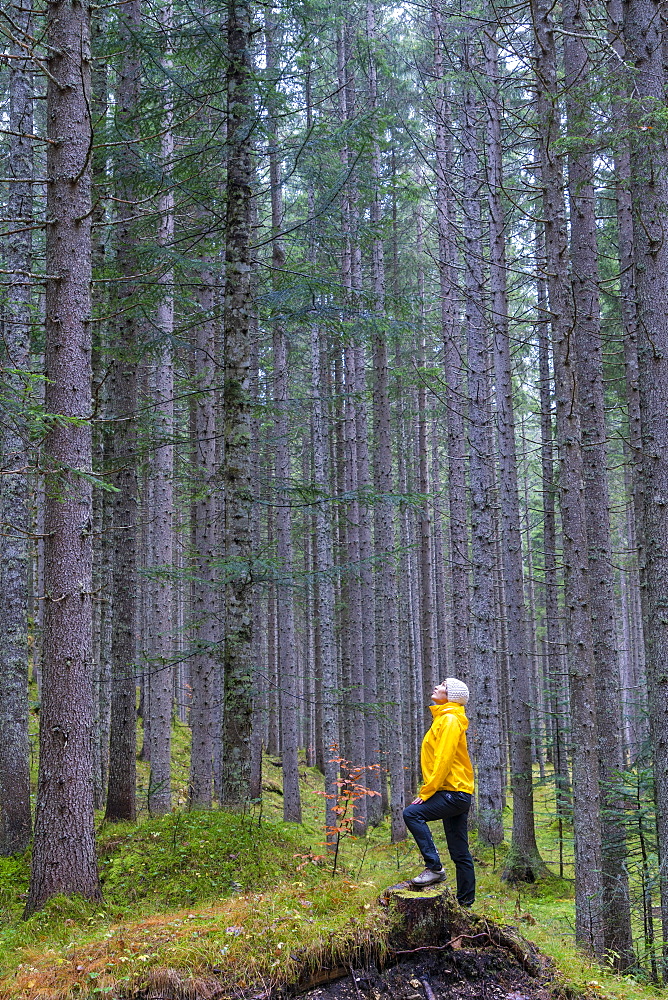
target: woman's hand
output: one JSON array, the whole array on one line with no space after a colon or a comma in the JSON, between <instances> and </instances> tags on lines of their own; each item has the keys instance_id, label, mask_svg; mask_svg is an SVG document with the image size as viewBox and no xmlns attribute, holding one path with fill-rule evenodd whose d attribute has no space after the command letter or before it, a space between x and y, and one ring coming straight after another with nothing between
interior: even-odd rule
<instances>
[{"instance_id":1,"label":"woman's hand","mask_svg":"<svg viewBox=\"0 0 668 1000\"><path fill-rule=\"evenodd\" d=\"M422 804L423 803L423 799L419 797L416 797L412 802L411 804L413 805L418 804Z\"/></svg>"}]
</instances>

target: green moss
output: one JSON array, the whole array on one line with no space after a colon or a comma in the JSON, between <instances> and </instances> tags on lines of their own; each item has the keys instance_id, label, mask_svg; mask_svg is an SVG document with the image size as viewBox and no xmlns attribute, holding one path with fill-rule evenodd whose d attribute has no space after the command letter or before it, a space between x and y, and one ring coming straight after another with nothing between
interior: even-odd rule
<instances>
[{"instance_id":1,"label":"green moss","mask_svg":"<svg viewBox=\"0 0 668 1000\"><path fill-rule=\"evenodd\" d=\"M299 826L282 821L281 771L276 760L266 758L263 800L250 814L176 811L158 820L142 813L138 824L99 824L98 846L105 903L56 898L26 923L20 919L29 876L29 856L0 860L0 992L3 996L50 1000L126 995L146 983L159 984L166 978L210 977L232 988L259 982L286 983L306 969L343 961L348 953L382 946L387 930L387 915L377 902L380 892L421 868L421 859L412 839L392 845L387 822L360 838L344 837L340 848L337 874L333 877L324 847L322 775L300 763L304 823ZM554 834L550 789L537 790L536 810L539 845L552 873L533 885L509 887L500 880L508 844L493 849L472 838L478 878L476 913L515 926L555 961L565 984L573 991L618 1000L648 1000L658 993L637 979L615 976L588 961L573 944L574 903L572 879L558 877L559 848ZM188 734L185 726L175 727L174 802L186 794ZM432 826L452 886L455 873L447 855L442 827ZM568 841L563 844L564 873L572 876L572 855ZM503 817L509 833L510 811Z\"/></svg>"}]
</instances>

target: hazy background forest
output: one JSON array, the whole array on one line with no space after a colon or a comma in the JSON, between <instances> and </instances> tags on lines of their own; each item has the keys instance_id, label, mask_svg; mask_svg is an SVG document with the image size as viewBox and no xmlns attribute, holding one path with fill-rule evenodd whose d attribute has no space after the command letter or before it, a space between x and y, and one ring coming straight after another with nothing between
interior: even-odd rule
<instances>
[{"instance_id":1,"label":"hazy background forest","mask_svg":"<svg viewBox=\"0 0 668 1000\"><path fill-rule=\"evenodd\" d=\"M597 957L668 982L668 324L667 159L668 15L656 0L469 2L130 0L92 5L86 0L13 0L2 7L0 170L0 521L1 525L0 854L15 856L33 844L27 916L57 893L99 897L93 818L114 822L195 809L245 809L263 797L262 753L281 764L284 820L301 821L299 767L322 771L324 822L334 843L340 779L354 786L354 833L362 835L387 815L393 843L406 837L401 813L419 781L419 752L433 683L455 675L471 687L469 743L478 781L473 825L483 846L510 841L503 872L510 884L539 881L550 867L575 873L576 940ZM559 857L542 858L535 841L535 789L558 829ZM174 739L182 754L187 733L187 797L174 792ZM137 757L150 766L148 786L137 794Z\"/></svg>"}]
</instances>

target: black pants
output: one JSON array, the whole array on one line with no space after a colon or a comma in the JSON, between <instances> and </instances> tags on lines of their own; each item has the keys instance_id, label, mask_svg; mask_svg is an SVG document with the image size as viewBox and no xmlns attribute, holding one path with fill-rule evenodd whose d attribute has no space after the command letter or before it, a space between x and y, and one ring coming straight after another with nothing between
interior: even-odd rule
<instances>
[{"instance_id":1,"label":"black pants","mask_svg":"<svg viewBox=\"0 0 668 1000\"><path fill-rule=\"evenodd\" d=\"M423 803L408 806L403 813L404 820L420 850L427 868L436 871L441 869L441 861L428 825L429 821L442 819L449 853L456 867L457 899L461 905L470 905L475 899L475 875L473 861L469 850L467 830L467 816L472 798L469 793L453 791L438 791Z\"/></svg>"}]
</instances>

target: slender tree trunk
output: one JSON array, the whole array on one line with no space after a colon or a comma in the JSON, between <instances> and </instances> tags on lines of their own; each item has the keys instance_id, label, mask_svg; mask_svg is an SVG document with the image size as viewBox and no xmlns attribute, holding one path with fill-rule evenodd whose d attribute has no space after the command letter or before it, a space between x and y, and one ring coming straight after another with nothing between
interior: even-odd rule
<instances>
[{"instance_id":1,"label":"slender tree trunk","mask_svg":"<svg viewBox=\"0 0 668 1000\"><path fill-rule=\"evenodd\" d=\"M226 571L225 606L223 753L222 802L228 805L244 805L249 797L251 720L252 716L252 625L251 520L253 504L250 445L250 333L252 322L252 266L250 256L252 177L252 153L253 89L251 71L251 0L229 0L227 25L228 63L226 256L224 411L224 447L223 478L225 489L225 519L224 548Z\"/></svg>"},{"instance_id":2,"label":"slender tree trunk","mask_svg":"<svg viewBox=\"0 0 668 1000\"><path fill-rule=\"evenodd\" d=\"M423 370L419 380L417 395L418 422L417 430L418 461L417 466L418 478L417 489L422 498L419 513L419 541L420 583L419 594L422 680L423 718L427 729L432 724L429 709L432 688L438 683L434 628L435 620L435 607L433 581L431 498L429 496L427 391L425 317L425 297L423 255L423 220L419 210L417 220L418 292L420 316L419 344L417 354L418 364Z\"/></svg>"},{"instance_id":3,"label":"slender tree trunk","mask_svg":"<svg viewBox=\"0 0 668 1000\"><path fill-rule=\"evenodd\" d=\"M345 648L347 652L346 672L348 679L345 701L345 707L349 714L350 743L349 748L349 758L354 770L365 766L364 723L363 705L364 691L361 598L359 570L359 503L357 497L358 482L357 475L357 431L354 395L356 386L355 346L349 343L344 352L345 368L344 439L345 492L352 499L348 505L345 529L346 591L347 595ZM366 827L366 798L362 797L355 802L355 829L357 834L364 834Z\"/></svg>"},{"instance_id":4,"label":"slender tree trunk","mask_svg":"<svg viewBox=\"0 0 668 1000\"><path fill-rule=\"evenodd\" d=\"M366 786L377 793L381 791L380 756L381 735L379 718L374 593L373 545L372 530L373 513L371 505L364 502L363 493L374 489L369 457L369 417L367 400L366 351L362 345L356 345L356 405L358 480L360 495L360 568L365 721L365 749L366 763L370 768L365 779ZM377 107L377 67L374 47L376 42L374 2L367 2L367 36L369 47L369 94L372 111ZM372 197L370 211L372 223L379 227L383 216L380 197L381 169L379 144L374 140L372 147ZM379 823L382 815L382 796L377 794L369 797L367 804L367 819L373 824ZM383 265L383 248L381 235L377 232L373 242L372 253L375 281Z\"/></svg>"},{"instance_id":5,"label":"slender tree trunk","mask_svg":"<svg viewBox=\"0 0 668 1000\"><path fill-rule=\"evenodd\" d=\"M283 771L283 811L285 821L301 822L301 808L298 775L298 746L297 701L298 686L295 633L291 501L289 488L290 470L288 415L288 357L286 336L280 318L273 327L275 428L275 464L279 505L275 517L279 576L276 586L278 638L278 673L280 689L281 729L281 751ZM273 252L274 267L278 266L276 250Z\"/></svg>"},{"instance_id":6,"label":"slender tree trunk","mask_svg":"<svg viewBox=\"0 0 668 1000\"><path fill-rule=\"evenodd\" d=\"M432 410L431 427L432 453L431 466L431 484L433 515L434 590L435 596L436 634L438 669L438 677L442 679L449 675L449 667L448 620L445 571L446 553L444 552L441 501L442 488L440 474L441 463L439 450L440 440L440 425L435 412Z\"/></svg>"},{"instance_id":7,"label":"slender tree trunk","mask_svg":"<svg viewBox=\"0 0 668 1000\"><path fill-rule=\"evenodd\" d=\"M488 348L484 310L484 281L482 271L481 192L481 170L478 134L480 126L480 104L469 75L477 71L478 56L476 49L479 43L471 31L467 31L462 40L462 65L467 78L463 95L462 145L463 195L463 235L465 243L465 323L468 363L469 473L471 496L471 556L472 568L471 611L471 672L475 690L478 781L478 829L483 841L496 845L503 840L498 669L494 637L495 610L494 601L494 481L489 422L490 385L488 375Z\"/></svg>"},{"instance_id":8,"label":"slender tree trunk","mask_svg":"<svg viewBox=\"0 0 668 1000\"><path fill-rule=\"evenodd\" d=\"M638 351L639 342L638 309L634 257L635 249L631 176L631 157L629 145L625 143L614 148L614 163L620 275L620 302L624 336L625 379L628 425L630 464L630 496L633 508L631 521L627 527L631 557L629 580L631 587L629 599L630 652L634 662L633 675L639 680L644 670L644 639L642 627L638 630L635 610L638 603L645 604L647 591L644 581L646 547L644 535L644 512L642 464L642 429L638 377L639 368ZM616 68L625 57L622 0L608 0L607 7L610 41ZM617 133L625 127L626 105L629 90L628 81L623 78L617 83L618 91L613 96L612 114ZM637 703L632 711L637 720L639 714L646 718L645 706L640 707ZM645 607L640 614L641 622L647 618L648 612ZM665 20L663 46L665 55ZM641 737L635 733L634 742Z\"/></svg>"},{"instance_id":9,"label":"slender tree trunk","mask_svg":"<svg viewBox=\"0 0 668 1000\"><path fill-rule=\"evenodd\" d=\"M322 355L319 328L313 323L311 330L312 414L313 444L313 471L314 485L321 499L315 508L315 568L317 576L316 600L317 636L321 674L323 766L325 781L325 822L329 847L333 846L333 828L337 823L335 811L337 790L338 768L336 761L339 738L336 704L336 653L334 629L334 596L332 529L330 512L326 504L329 488L326 458L328 451L326 414L323 399Z\"/></svg>"},{"instance_id":10,"label":"slender tree trunk","mask_svg":"<svg viewBox=\"0 0 668 1000\"><path fill-rule=\"evenodd\" d=\"M363 685L364 733L364 762L367 768L363 782L366 787L379 794L370 795L366 802L367 821L373 824L380 822L382 814L380 791L380 741L376 665L373 565L372 508L365 500L364 494L373 489L369 457L367 389L365 367L366 356L364 347L358 344L355 348L355 404L357 467L359 534L359 565Z\"/></svg>"},{"instance_id":11,"label":"slender tree trunk","mask_svg":"<svg viewBox=\"0 0 668 1000\"><path fill-rule=\"evenodd\" d=\"M33 83L31 67L19 42L32 30L32 0L24 0L12 7L13 30L17 37L9 64L9 168L11 179L6 211L13 231L7 238L6 262L9 275L4 319L3 382L12 395L10 412L5 411L0 434L0 459L3 473L0 477L0 533L3 539L0 560L0 633L3 637L0 662L0 856L22 852L29 843L31 828L28 719L28 577L30 562L28 534L30 530L29 445L29 433L24 411L31 385L26 376L30 364L31 290L29 275L32 269L32 239L31 235L33 159Z\"/></svg>"},{"instance_id":12,"label":"slender tree trunk","mask_svg":"<svg viewBox=\"0 0 668 1000\"><path fill-rule=\"evenodd\" d=\"M485 69L488 87L487 106L487 159L489 194L491 318L496 397L502 559L507 630L509 679L509 714L508 718L511 780L513 800L513 824L511 845L503 875L508 881L533 881L544 871L535 836L532 762L531 691L528 652L528 627L524 597L523 561L518 486L517 462L506 278L504 207L500 197L503 187L502 143L499 100L497 44L495 38L487 38L485 45Z\"/></svg>"},{"instance_id":13,"label":"slender tree trunk","mask_svg":"<svg viewBox=\"0 0 668 1000\"><path fill-rule=\"evenodd\" d=\"M253 658L256 695L254 706L252 729L250 791L252 800L259 801L262 797L262 770L268 703L268 692L266 662L266 633L263 620L263 603L261 591L258 587L253 594ZM256 504L260 500L261 446L261 417L256 411L251 420L252 479ZM258 312L255 307L252 319L251 374L251 397L257 399L260 393L259 362L260 344ZM254 551L259 552L262 544L262 518L254 517L252 521L252 534L251 543ZM253 219L256 214L253 205Z\"/></svg>"},{"instance_id":14,"label":"slender tree trunk","mask_svg":"<svg viewBox=\"0 0 668 1000\"><path fill-rule=\"evenodd\" d=\"M94 800L96 809L104 808L106 798L109 736L110 660L110 605L111 599L110 556L112 497L106 489L93 492L94 515L93 590L97 596L93 604L94 670ZM98 419L93 426L93 468L95 473L102 474L111 449L111 434L107 418L109 414L109 388L106 382L107 366L102 357L109 340L109 329L105 318L109 313L109 288L93 285L93 309L95 318L92 353L94 414ZM107 151L101 142L92 157L93 208L92 221L92 257L93 279L105 272L107 256L105 234L107 217L104 199L101 194L106 184ZM106 122L109 108L109 75L106 61L97 57L104 48L108 27L105 12L98 9L92 17L92 122Z\"/></svg>"},{"instance_id":15,"label":"slender tree trunk","mask_svg":"<svg viewBox=\"0 0 668 1000\"><path fill-rule=\"evenodd\" d=\"M402 705L402 721L404 740L404 784L406 800L412 800L418 781L416 771L418 734L423 735L422 673L419 644L419 619L415 612L415 580L411 532L408 507L404 502L398 506L398 538L399 544L397 590L399 621ZM410 461L409 457L410 443L406 414L406 393L400 381L397 385L395 444L397 457L395 494L403 497L408 495L412 488L409 479ZM399 337L394 337L394 364L397 371L401 371L403 364ZM418 640L416 644L416 627Z\"/></svg>"},{"instance_id":16,"label":"slender tree trunk","mask_svg":"<svg viewBox=\"0 0 668 1000\"><path fill-rule=\"evenodd\" d=\"M440 5L435 3L431 6L434 25L434 75L437 85L436 108L436 203L439 246L439 264L441 323L444 346L444 363L448 470L448 486L450 557L452 587L453 669L455 675L466 682L470 680L470 619L468 525L466 490L466 462L462 383L463 363L459 341L458 298L454 209L449 186L452 173L452 161L448 131L448 104L445 87L443 60L444 39Z\"/></svg>"},{"instance_id":17,"label":"slender tree trunk","mask_svg":"<svg viewBox=\"0 0 668 1000\"><path fill-rule=\"evenodd\" d=\"M563 710L565 695L562 673L561 636L556 553L557 548L555 506L556 491L554 469L552 417L552 381L550 369L549 321L546 284L543 275L539 273L537 284L539 377L539 389L541 413L541 456L543 523L543 546L546 656L544 660L552 725L553 741L552 748L557 812L560 825L570 808L571 800ZM544 254L541 247L539 269L545 270ZM537 232L537 241L542 244L542 234Z\"/></svg>"},{"instance_id":18,"label":"slender tree trunk","mask_svg":"<svg viewBox=\"0 0 668 1000\"><path fill-rule=\"evenodd\" d=\"M668 489L668 247L666 216L668 209L668 139L659 119L665 107L665 79L663 62L660 5L656 0L623 0L623 24L628 58L634 70L631 80L631 188L633 207L635 272L638 308L638 378L642 432L642 480L645 562L642 582L645 588L644 619L650 736L652 742L660 872L661 907L664 948L663 976L668 980L668 613L665 606L668 589L668 519L665 514ZM638 119L653 127L649 130L637 130Z\"/></svg>"},{"instance_id":19,"label":"slender tree trunk","mask_svg":"<svg viewBox=\"0 0 668 1000\"><path fill-rule=\"evenodd\" d=\"M373 388L375 459L374 477L376 491L380 498L375 507L375 534L377 569L376 601L379 607L379 618L383 624L380 634L380 659L384 671L389 731L392 735L392 747L389 751L390 803L393 842L406 838L403 819L404 797L404 769L401 706L401 678L399 654L399 630L396 569L394 559L395 542L394 519L392 462L387 345L383 329L374 331L374 384ZM376 271L376 300L378 309L382 300L378 294L383 287L382 276ZM379 255L376 247L376 261L378 267Z\"/></svg>"},{"instance_id":20,"label":"slender tree trunk","mask_svg":"<svg viewBox=\"0 0 668 1000\"><path fill-rule=\"evenodd\" d=\"M155 445L150 472L153 503L149 514L151 521L151 544L149 550L149 619L151 626L151 654L149 662L149 684L151 713L150 748L149 811L155 815L171 811L171 736L173 693L173 663L174 657L172 568L173 564L174 447L174 376L171 344L174 331L174 314L173 271L169 267L159 281L164 291L156 310L156 323L161 335L159 354L153 369L154 440ZM165 189L159 199L160 228L157 240L160 246L171 250L174 234L174 194L170 184L174 146L171 94L165 93L165 131L162 140L162 159ZM172 29L172 11L169 5L160 19L167 37Z\"/></svg>"},{"instance_id":21,"label":"slender tree trunk","mask_svg":"<svg viewBox=\"0 0 668 1000\"><path fill-rule=\"evenodd\" d=\"M289 439L289 396L288 345L283 318L279 309L275 309L272 319L274 372L275 442L275 464L277 509L275 518L279 577L277 583L278 651L282 743L281 747L283 778L283 816L286 821L301 822L301 806L298 774L297 673L294 609L294 592L291 494L290 490L291 474ZM272 238L272 285L277 295L281 287L281 273L285 265L285 250L280 234L283 223L283 206L281 165L278 153L278 129L274 112L275 96L270 97L269 139L270 143L269 157L271 192ZM267 72L273 77L278 71L271 11L268 11L265 31Z\"/></svg>"},{"instance_id":22,"label":"slender tree trunk","mask_svg":"<svg viewBox=\"0 0 668 1000\"><path fill-rule=\"evenodd\" d=\"M387 341L383 323L385 308L385 272L382 240L378 237L372 243L372 271L375 323L372 337L374 381L373 386L374 460L374 487L379 498L374 509L374 542L376 562L376 622L382 623L376 634L378 660L382 665L388 729L393 744L388 749L390 786L391 836L394 843L407 837L403 819L404 797L404 766L401 703L401 670L399 652L399 629L395 552L394 506L392 502L393 481ZM380 219L380 193L377 188L374 195L374 218Z\"/></svg>"},{"instance_id":23,"label":"slender tree trunk","mask_svg":"<svg viewBox=\"0 0 668 1000\"><path fill-rule=\"evenodd\" d=\"M45 412L63 416L52 424L44 442L43 461L47 472L45 511L45 604L43 673L40 721L40 756L34 842L26 917L58 893L101 898L95 855L92 760L92 543L91 332L91 222L90 5L65 1L48 5L46 30L48 79L46 117L49 142L47 148L47 183L46 294Z\"/></svg>"},{"instance_id":24,"label":"slender tree trunk","mask_svg":"<svg viewBox=\"0 0 668 1000\"><path fill-rule=\"evenodd\" d=\"M192 737L189 788L189 803L191 808L211 808L212 798L215 712L214 700L221 697L215 683L217 674L216 649L220 640L218 574L216 568L218 552L216 469L216 367L215 292L214 277L209 262L203 261L197 300L199 315L193 335L193 370L196 391L191 400L192 458L195 493L191 516L193 575L191 586L191 631L192 653L190 668L192 699L190 718Z\"/></svg>"},{"instance_id":25,"label":"slender tree trunk","mask_svg":"<svg viewBox=\"0 0 668 1000\"><path fill-rule=\"evenodd\" d=\"M123 9L120 36L124 46L116 95L116 123L123 142L117 154L116 168L119 224L116 230L118 264L122 279L118 291L119 319L112 384L114 427L112 456L113 484L116 488L113 519L112 686L109 776L106 810L107 820L134 820L136 811L136 713L135 644L137 620L137 522L139 501L137 475L137 364L138 320L135 303L137 273L136 194L138 163L136 120L140 86L140 63L135 35L140 25L140 0L131 0Z\"/></svg>"},{"instance_id":26,"label":"slender tree trunk","mask_svg":"<svg viewBox=\"0 0 668 1000\"><path fill-rule=\"evenodd\" d=\"M624 969L634 962L626 857L626 838L623 822L618 819L620 803L613 786L622 763L622 734L618 655L616 645L616 615L610 534L610 506L607 476L606 435L598 278L598 253L596 228L593 154L586 151L570 153L568 163L571 231L572 288L574 311L574 337L584 477L584 495L588 548L589 586L595 657L603 875L603 912L605 947L617 968ZM564 57L567 91L566 104L570 136L586 143L593 128L590 121L591 91L586 82L592 70L582 36L588 28L583 0L566 0L562 6L565 26Z\"/></svg>"},{"instance_id":27,"label":"slender tree trunk","mask_svg":"<svg viewBox=\"0 0 668 1000\"><path fill-rule=\"evenodd\" d=\"M343 559L346 569L342 579L342 646L344 686L345 696L342 703L344 715L344 731L347 735L345 756L356 770L365 764L364 687L363 642L359 561L360 508L358 499L356 378L356 353L354 344L350 338L344 345L344 385L342 454L345 492L349 500L346 506L343 536L345 553ZM349 148L343 144L338 155L346 177L341 200L342 230L341 273L344 299L343 319L349 323L357 307L361 279L360 270L357 195L355 180L350 168ZM355 120L355 89L350 52L350 28L346 21L339 31L337 38L337 62L339 115L343 126ZM355 803L355 830L359 835L366 829L366 798L359 798Z\"/></svg>"},{"instance_id":28,"label":"slender tree trunk","mask_svg":"<svg viewBox=\"0 0 668 1000\"><path fill-rule=\"evenodd\" d=\"M276 612L276 585L272 579L267 588L267 658L268 694L267 745L267 753L276 755L280 753L279 682L277 655ZM273 521L273 515L270 509L267 519L267 547L271 552L274 540Z\"/></svg>"},{"instance_id":29,"label":"slender tree trunk","mask_svg":"<svg viewBox=\"0 0 668 1000\"><path fill-rule=\"evenodd\" d=\"M592 628L589 600L586 519L583 499L584 477L577 403L578 396L571 340L574 319L571 293L568 284L568 249L563 196L563 171L560 148L554 31L549 0L531 0L535 37L535 65L538 83L538 119L545 123L539 140L549 304L551 316L556 402L556 419L560 466L560 501L563 535L568 664L570 677L573 762L576 905L576 940L599 957L603 957L604 945L601 894L601 846L597 746L595 671Z\"/></svg>"}]
</instances>

